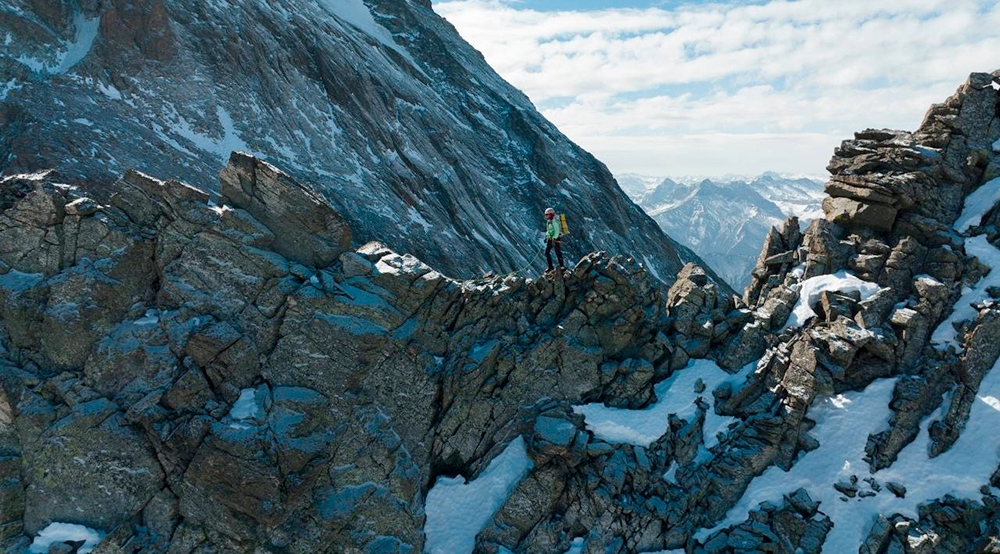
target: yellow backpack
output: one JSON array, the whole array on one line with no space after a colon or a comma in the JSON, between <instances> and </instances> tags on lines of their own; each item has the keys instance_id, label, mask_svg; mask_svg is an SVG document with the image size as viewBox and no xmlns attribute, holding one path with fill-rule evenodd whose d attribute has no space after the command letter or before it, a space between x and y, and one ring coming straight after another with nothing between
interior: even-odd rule
<instances>
[{"instance_id":1,"label":"yellow backpack","mask_svg":"<svg viewBox=\"0 0 1000 554\"><path fill-rule=\"evenodd\" d=\"M566 215L567 214L563 213L559 215L559 219L561 230L561 235L568 235L569 231L567 221Z\"/></svg>"}]
</instances>

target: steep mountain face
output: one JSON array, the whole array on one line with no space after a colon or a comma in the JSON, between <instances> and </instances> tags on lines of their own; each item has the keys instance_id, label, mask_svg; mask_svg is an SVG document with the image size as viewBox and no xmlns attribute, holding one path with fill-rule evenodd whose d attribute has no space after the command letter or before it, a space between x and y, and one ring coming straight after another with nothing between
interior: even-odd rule
<instances>
[{"instance_id":1,"label":"steep mountain face","mask_svg":"<svg viewBox=\"0 0 1000 554\"><path fill-rule=\"evenodd\" d=\"M1000 423L1000 309L1000 72L972 75L953 97L931 109L917 133L867 129L841 145L831 160L825 214L802 232L794 217L769 233L743 299L734 298L695 264L686 265L668 290L634 259L588 254L572 270L535 280L512 276L457 282L376 242L351 251L348 218L271 164L237 153L222 173L219 197L187 185L127 172L105 204L49 172L0 180L0 532L5 550L79 547L48 539L75 523L102 552L545 552L645 552L678 548L688 552L987 552L1000 543L1000 465L995 430Z\"/></svg>"},{"instance_id":2,"label":"steep mountain face","mask_svg":"<svg viewBox=\"0 0 1000 554\"><path fill-rule=\"evenodd\" d=\"M641 252L649 269L669 281L683 264L672 241L626 199L604 165L572 143L536 112L526 97L501 79L450 25L431 10L430 1L360 0L299 0L212 2L185 0L98 1L94 0L11 0L0 9L0 174L13 174L56 168L67 183L86 183L90 194L106 201L112 184L128 167L181 180L217 194L216 174L234 149L254 152L276 163L315 190L349 220L358 244L377 238L400 251L411 252L457 277L509 271L539 261L541 213L549 204L568 213L574 234L566 246L572 258L594 250Z\"/></svg>"},{"instance_id":3,"label":"steep mountain face","mask_svg":"<svg viewBox=\"0 0 1000 554\"><path fill-rule=\"evenodd\" d=\"M822 216L822 183L808 178L791 178L772 173L766 173L754 179L716 182L707 179L689 184L682 184L667 178L655 187L632 193L632 197L660 226L667 233L692 250L719 273L723 279L737 289L741 289L750 283L750 273L754 266L759 248L771 227L780 224L788 215L808 219Z\"/></svg>"}]
</instances>

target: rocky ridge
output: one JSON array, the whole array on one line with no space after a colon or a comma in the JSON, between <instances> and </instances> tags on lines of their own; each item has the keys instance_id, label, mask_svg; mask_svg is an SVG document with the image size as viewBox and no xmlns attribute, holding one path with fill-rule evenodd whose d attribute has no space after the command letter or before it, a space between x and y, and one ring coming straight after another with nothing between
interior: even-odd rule
<instances>
[{"instance_id":1,"label":"rocky ridge","mask_svg":"<svg viewBox=\"0 0 1000 554\"><path fill-rule=\"evenodd\" d=\"M768 235L744 298L733 298L701 268L688 264L667 290L636 260L593 253L565 274L456 281L375 242L351 251L349 222L319 197L276 168L246 154L234 154L221 176L219 198L177 181L159 181L132 170L116 183L106 203L50 173L9 177L0 182L0 359L0 462L3 547L17 551L51 521L80 523L107 533L98 552L329 551L408 552L423 549L427 493L441 476L476 476L516 437L523 436L533 467L475 539L479 552L564 552L579 538L584 552L639 552L682 547L686 552L819 552L838 526L830 501L862 503L880 495L905 496L912 485L874 478L920 436L928 436L928 457L946 454L961 435L981 383L1000 356L990 252L1000 235L1000 217L990 202L968 226L956 225L978 191L997 186L1000 169L999 73L975 75L943 104L933 107L917 133L865 130L838 148L832 161L826 217L802 232L794 218ZM818 447L814 407L822 400L885 382L894 382L885 429L867 437L866 467L819 487L844 499L796 488L729 524L730 511L769 468L792 470ZM941 497L923 503L916 518L882 513L855 543L866 552L968 552L996 546L998 469L975 498ZM693 416L668 416L666 433L647 446L601 440L574 407L591 401L634 410L657 402L654 384L689 369L689 359L705 357L732 373L751 368L743 382L685 392L695 397ZM870 296L831 287L808 294L816 280L843 272L878 287ZM705 421L717 415L733 419L713 441ZM811 319L789 319L804 304L816 312Z\"/></svg>"},{"instance_id":2,"label":"rocky ridge","mask_svg":"<svg viewBox=\"0 0 1000 554\"><path fill-rule=\"evenodd\" d=\"M196 0L81 1L59 0L6 0L0 12L0 174L9 175L56 169L65 183L85 184L89 195L106 204L113 183L130 167L161 178L176 178L215 195L219 192L216 175L233 150L249 151L277 165L328 201L350 224L358 245L376 239L399 251L412 253L450 275L469 278L491 271L510 271L528 265L541 242L542 212L549 204L568 214L573 232L566 249L575 262L589 251L642 252L644 263L666 281L696 255L673 242L620 191L607 168L542 117L522 93L500 78L450 24L433 12L430 2L387 0L239 0L219 3Z\"/></svg>"},{"instance_id":3,"label":"rocky ridge","mask_svg":"<svg viewBox=\"0 0 1000 554\"><path fill-rule=\"evenodd\" d=\"M350 251L350 227L318 196L266 162L236 153L221 175L221 198L211 203L208 193L177 181L159 181L132 170L116 183L109 204L99 204L83 189L62 184L55 173L8 177L0 184L0 287L2 422L4 545L16 548L51 522L76 522L109 534L97 551L251 551L258 547L291 552L421 550L425 492L437 476L476 472L513 438L526 432L537 415L563 405L596 401L637 408L652 400L652 384L732 334L733 302L694 265L685 270L685 298L670 297L637 261L589 255L563 276L535 280L514 276L465 282L448 279L411 256L396 254L377 242ZM667 326L673 311L700 324Z\"/></svg>"},{"instance_id":4,"label":"rocky ridge","mask_svg":"<svg viewBox=\"0 0 1000 554\"><path fill-rule=\"evenodd\" d=\"M562 552L568 536L584 537L582 552L636 552L681 548L688 552L819 552L836 525L825 502L862 502L880 495L906 497L906 486L874 474L891 466L927 425L929 460L948 451L962 433L981 381L998 360L994 288L966 311L967 292L991 283L990 253L976 245L998 235L996 210L984 209L980 223L957 231L953 227L973 191L1000 185L1000 97L1000 73L974 75L944 104L932 107L917 133L866 130L838 148L832 161L825 219L816 220L802 233L795 217L768 236L754 272L754 279L737 308L744 317L732 339L705 352L730 371L752 362L757 368L742 384L712 389L711 399L701 398L695 417L670 420L667 432L647 448L619 444L609 459L571 443L555 449L544 437L533 436L528 445L537 466L479 537L478 549L493 553L502 546L518 551ZM894 379L886 430L869 434L863 454L868 467L818 487L824 502L816 502L806 490L787 491L784 504L766 502L751 512L747 521L706 534L698 529L716 526L762 474L774 465L786 471L821 445L814 437L810 409L822 399L864 389L883 379ZM889 512L864 526L854 544L831 546L873 552L984 552L997 543L996 495L984 476L979 499L938 498L920 505L918 520ZM853 275L878 288L868 296L832 287L804 299L807 283L836 275ZM713 401L715 413L737 418L704 458L695 453L706 443L704 423ZM805 302L817 316L790 326L790 315ZM577 415L564 413L580 435L590 431ZM672 291L686 287L682 276Z\"/></svg>"}]
</instances>

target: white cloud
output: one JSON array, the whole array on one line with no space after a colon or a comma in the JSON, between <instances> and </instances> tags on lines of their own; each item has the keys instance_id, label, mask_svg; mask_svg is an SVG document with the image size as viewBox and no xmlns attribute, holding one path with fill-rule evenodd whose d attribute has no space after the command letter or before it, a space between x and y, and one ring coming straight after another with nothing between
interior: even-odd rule
<instances>
[{"instance_id":1,"label":"white cloud","mask_svg":"<svg viewBox=\"0 0 1000 554\"><path fill-rule=\"evenodd\" d=\"M930 104L944 100L972 71L991 71L1000 67L1000 2L973 0L907 0L888 3L868 0L773 0L762 5L720 4L685 6L674 9L609 9L593 11L538 12L510 0L453 0L434 4L507 80L523 90L567 134L618 171L641 171L675 175L756 171L763 160L772 165L761 169L818 173L824 168L834 147L852 132L867 127L916 128ZM764 136L768 151L757 148Z\"/></svg>"}]
</instances>

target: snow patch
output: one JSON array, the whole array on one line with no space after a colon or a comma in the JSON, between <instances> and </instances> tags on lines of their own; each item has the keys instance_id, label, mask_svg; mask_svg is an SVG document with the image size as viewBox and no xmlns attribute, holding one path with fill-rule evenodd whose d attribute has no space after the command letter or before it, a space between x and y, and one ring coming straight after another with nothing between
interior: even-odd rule
<instances>
[{"instance_id":1,"label":"snow patch","mask_svg":"<svg viewBox=\"0 0 1000 554\"><path fill-rule=\"evenodd\" d=\"M609 442L630 444L647 447L660 438L667 431L669 413L682 418L691 417L697 410L696 400L700 397L713 398L711 392L727 381L739 382L755 368L755 364L748 364L736 376L725 372L713 361L699 358L659 383L654 388L658 401L644 409L638 410L611 408L598 402L574 407L574 412L584 415L587 428L599 439ZM715 414L714 410L708 410L704 424L705 448L710 448L717 443L716 434L724 429L732 422L732 418ZM700 379L706 385L703 393L694 392L695 384Z\"/></svg>"},{"instance_id":2,"label":"snow patch","mask_svg":"<svg viewBox=\"0 0 1000 554\"><path fill-rule=\"evenodd\" d=\"M643 256L644 265L647 270L653 277L660 281L663 281L659 273L650 259L648 255Z\"/></svg>"},{"instance_id":3,"label":"snow patch","mask_svg":"<svg viewBox=\"0 0 1000 554\"><path fill-rule=\"evenodd\" d=\"M158 311L154 309L148 309L145 313L143 318L137 319L134 323L134 325L139 326L153 326L159 323Z\"/></svg>"},{"instance_id":4,"label":"snow patch","mask_svg":"<svg viewBox=\"0 0 1000 554\"><path fill-rule=\"evenodd\" d=\"M237 420L255 419L261 415L261 411L256 399L256 389L252 388L242 389L238 399L233 405L229 415L232 419Z\"/></svg>"},{"instance_id":5,"label":"snow patch","mask_svg":"<svg viewBox=\"0 0 1000 554\"><path fill-rule=\"evenodd\" d=\"M992 148L994 152L1000 153L1000 139L997 140L997 141L992 144Z\"/></svg>"},{"instance_id":6,"label":"snow patch","mask_svg":"<svg viewBox=\"0 0 1000 554\"><path fill-rule=\"evenodd\" d=\"M18 84L16 80L11 80L0 86L0 101L5 100L9 93L22 88L22 85Z\"/></svg>"},{"instance_id":7,"label":"snow patch","mask_svg":"<svg viewBox=\"0 0 1000 554\"><path fill-rule=\"evenodd\" d=\"M488 466L478 478L468 483L463 476L439 478L426 497L426 551L430 554L454 554L471 553L475 545L475 538L503 505L515 488L533 467L533 462L528 456L525 441L519 436L498 456Z\"/></svg>"},{"instance_id":8,"label":"snow patch","mask_svg":"<svg viewBox=\"0 0 1000 554\"><path fill-rule=\"evenodd\" d=\"M813 308L819 300L821 293L825 291L838 292L860 292L862 301L870 298L882 289L877 284L863 280L845 271L841 271L834 274L823 275L807 279L799 284L799 298L784 328L798 328L817 315Z\"/></svg>"},{"instance_id":9,"label":"snow patch","mask_svg":"<svg viewBox=\"0 0 1000 554\"><path fill-rule=\"evenodd\" d=\"M965 240L965 252L970 256L975 256L982 263L994 269L985 276L973 287L967 287L963 289L961 298L955 303L953 313L935 329L930 342L939 350L944 350L949 346L953 346L958 352L962 352L962 347L958 340L958 334L954 326L955 323L974 319L979 313L973 306L989 298L988 288L1000 285L1000 270L996 269L1000 266L1000 252L989 243L985 234L970 238Z\"/></svg>"},{"instance_id":10,"label":"snow patch","mask_svg":"<svg viewBox=\"0 0 1000 554\"><path fill-rule=\"evenodd\" d=\"M82 12L75 15L74 22L75 35L73 41L65 44L66 50L57 55L54 63L50 64L29 56L21 55L16 61L26 66L36 73L50 74L65 74L88 55L99 32L100 16L89 20Z\"/></svg>"},{"instance_id":11,"label":"snow patch","mask_svg":"<svg viewBox=\"0 0 1000 554\"><path fill-rule=\"evenodd\" d=\"M122 95L120 91L112 85L105 85L102 83L98 83L97 86L99 91L105 96L110 99L115 100L122 100Z\"/></svg>"},{"instance_id":12,"label":"snow patch","mask_svg":"<svg viewBox=\"0 0 1000 554\"><path fill-rule=\"evenodd\" d=\"M328 12L344 22L360 30L378 42L400 54L415 68L422 73L422 69L418 66L410 54L396 43L390 31L376 22L371 12L362 0L320 0L320 5L326 8Z\"/></svg>"},{"instance_id":13,"label":"snow patch","mask_svg":"<svg viewBox=\"0 0 1000 554\"><path fill-rule=\"evenodd\" d=\"M203 134L194 129L191 123L178 113L174 112L175 121L165 130L154 122L154 130L158 136L177 150L193 156L190 151L179 144L168 136L164 131L167 131L176 136L182 137L199 149L213 154L225 164L233 151L251 151L236 129L230 113L222 105L216 107L216 116L222 128L222 137L218 138Z\"/></svg>"},{"instance_id":14,"label":"snow patch","mask_svg":"<svg viewBox=\"0 0 1000 554\"><path fill-rule=\"evenodd\" d=\"M93 19L87 19L82 12L75 16L74 25L76 30L74 41L68 45L68 48L55 72L60 74L64 74L88 55L98 34L100 21L100 16Z\"/></svg>"},{"instance_id":15,"label":"snow patch","mask_svg":"<svg viewBox=\"0 0 1000 554\"><path fill-rule=\"evenodd\" d=\"M423 228L424 232L430 232L434 227L418 212L411 206L408 211L408 218L410 222L420 225Z\"/></svg>"},{"instance_id":16,"label":"snow patch","mask_svg":"<svg viewBox=\"0 0 1000 554\"><path fill-rule=\"evenodd\" d=\"M30 553L48 553L50 546L68 541L84 541L83 545L76 551L80 554L89 554L103 538L104 534L96 530L81 525L56 522L50 524L38 533L29 548Z\"/></svg>"},{"instance_id":17,"label":"snow patch","mask_svg":"<svg viewBox=\"0 0 1000 554\"><path fill-rule=\"evenodd\" d=\"M583 554L583 548L585 544L585 539L582 537L577 537L571 542L571 546L564 554Z\"/></svg>"},{"instance_id":18,"label":"snow patch","mask_svg":"<svg viewBox=\"0 0 1000 554\"><path fill-rule=\"evenodd\" d=\"M954 229L961 233L968 231L970 227L980 224L982 218L1000 199L1000 176L982 185L966 197L963 210L954 225Z\"/></svg>"}]
</instances>

